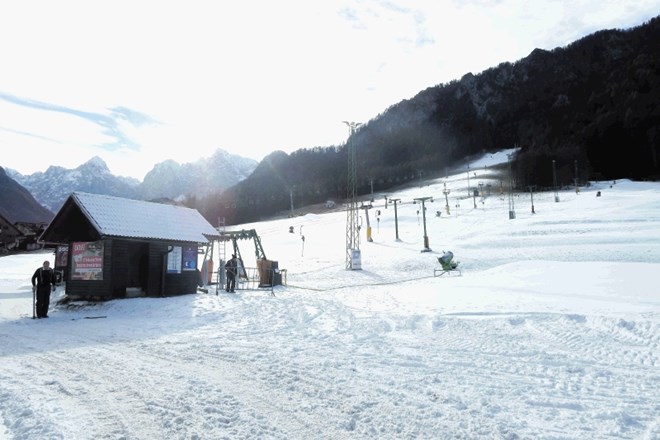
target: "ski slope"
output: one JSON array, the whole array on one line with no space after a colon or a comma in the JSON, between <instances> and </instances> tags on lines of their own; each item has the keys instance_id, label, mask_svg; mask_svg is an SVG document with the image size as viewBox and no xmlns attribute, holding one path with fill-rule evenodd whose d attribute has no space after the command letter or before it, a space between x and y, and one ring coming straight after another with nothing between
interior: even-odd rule
<instances>
[{"instance_id":1,"label":"ski slope","mask_svg":"<svg viewBox=\"0 0 660 440\"><path fill-rule=\"evenodd\" d=\"M660 296L656 281L660 267L660 183L595 182L580 191L562 190L557 204L553 192L534 194L535 214L531 214L530 193L515 195L516 219L508 219L508 198L498 194L499 179L490 176L489 166L507 159L502 154L485 157L471 165L471 185L493 183L491 196L468 200L465 173L387 194L402 200L398 207L399 241L395 239L393 206L383 207L383 194L376 195L371 215L373 243L361 232L362 271L345 270L345 212L338 211L246 225L231 229L256 228L268 257L287 270L287 285L268 291L216 292L167 298L137 298L98 303L51 304L49 320L31 320L30 275L50 253L31 253L0 258L0 438L5 439L255 439L477 439L660 439ZM451 250L460 264L463 276L432 276L442 251ZM423 250L423 218L412 198L434 196L425 215L431 253ZM450 214L445 213L444 182L450 190ZM243 257L253 255L246 241Z\"/></svg>"}]
</instances>

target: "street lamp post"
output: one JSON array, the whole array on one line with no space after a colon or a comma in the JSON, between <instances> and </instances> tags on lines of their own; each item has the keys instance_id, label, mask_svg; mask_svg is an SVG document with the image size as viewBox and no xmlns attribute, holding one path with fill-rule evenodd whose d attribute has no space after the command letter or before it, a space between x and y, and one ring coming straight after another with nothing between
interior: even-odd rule
<instances>
[{"instance_id":1,"label":"street lamp post","mask_svg":"<svg viewBox=\"0 0 660 440\"><path fill-rule=\"evenodd\" d=\"M428 201L432 202L434 198L430 197L424 197L420 198L415 198L414 201L417 202L421 202L422 208L423 221L424 231L424 247L422 251L420 252L430 252L428 236L427 235L425 210L425 202Z\"/></svg>"},{"instance_id":2,"label":"street lamp post","mask_svg":"<svg viewBox=\"0 0 660 440\"><path fill-rule=\"evenodd\" d=\"M388 203L392 203L394 204L395 224L396 240L399 241L398 219L397 210L397 203L401 200L397 198L390 198Z\"/></svg>"}]
</instances>

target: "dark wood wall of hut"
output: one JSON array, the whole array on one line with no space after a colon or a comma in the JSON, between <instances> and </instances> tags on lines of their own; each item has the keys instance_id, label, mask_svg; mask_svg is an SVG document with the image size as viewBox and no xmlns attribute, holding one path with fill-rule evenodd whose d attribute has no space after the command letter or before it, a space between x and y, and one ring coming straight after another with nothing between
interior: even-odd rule
<instances>
[{"instance_id":1,"label":"dark wood wall of hut","mask_svg":"<svg viewBox=\"0 0 660 440\"><path fill-rule=\"evenodd\" d=\"M168 252L172 245L167 243L131 240L104 239L103 280L71 280L69 271L66 288L66 294L77 297L122 298L127 296L127 288L141 289L148 296L164 296L195 293L199 282L199 271L183 271L179 273L165 273ZM70 243L68 267L71 267L71 258L72 252Z\"/></svg>"},{"instance_id":2,"label":"dark wood wall of hut","mask_svg":"<svg viewBox=\"0 0 660 440\"><path fill-rule=\"evenodd\" d=\"M196 293L199 280L199 272L195 271L183 271L180 273L165 273L165 286L163 294L166 295L170 295L189 294ZM174 246L191 245L195 245L191 243L178 243ZM165 259L161 261L165 268L167 255L163 254ZM164 252L166 252L171 248L166 245Z\"/></svg>"},{"instance_id":3,"label":"dark wood wall of hut","mask_svg":"<svg viewBox=\"0 0 660 440\"><path fill-rule=\"evenodd\" d=\"M152 242L149 245L148 266L147 295L152 296L160 296L165 294L162 289L164 277L164 267L166 255L169 248L166 243Z\"/></svg>"},{"instance_id":4,"label":"dark wood wall of hut","mask_svg":"<svg viewBox=\"0 0 660 440\"><path fill-rule=\"evenodd\" d=\"M112 291L113 297L124 297L127 293L127 288L137 289L149 295L149 273L152 271L161 271L161 266L154 267L149 265L149 255L150 249L149 242L145 241L121 240L106 240L106 242L111 241L113 250L111 270L113 284Z\"/></svg>"},{"instance_id":5,"label":"dark wood wall of hut","mask_svg":"<svg viewBox=\"0 0 660 440\"><path fill-rule=\"evenodd\" d=\"M113 280L111 275L111 271L113 248L113 242L105 239L103 251L103 273L104 275L102 280L71 280L72 271L67 271L66 291L67 295L78 297L96 297L107 298L112 297L113 291ZM70 242L68 256L68 267L72 268L72 259L73 255L72 244Z\"/></svg>"}]
</instances>

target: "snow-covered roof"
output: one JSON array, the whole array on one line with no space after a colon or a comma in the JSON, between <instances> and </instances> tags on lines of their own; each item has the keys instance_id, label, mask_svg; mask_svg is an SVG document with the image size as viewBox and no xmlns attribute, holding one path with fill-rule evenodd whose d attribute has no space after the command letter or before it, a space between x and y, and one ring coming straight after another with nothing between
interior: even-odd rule
<instances>
[{"instance_id":1,"label":"snow-covered roof","mask_svg":"<svg viewBox=\"0 0 660 440\"><path fill-rule=\"evenodd\" d=\"M217 237L218 233L210 223L196 210L184 207L129 199L117 197L79 192L74 192L71 197L98 232L104 236L135 238L143 238L186 242L207 243L211 237Z\"/></svg>"}]
</instances>

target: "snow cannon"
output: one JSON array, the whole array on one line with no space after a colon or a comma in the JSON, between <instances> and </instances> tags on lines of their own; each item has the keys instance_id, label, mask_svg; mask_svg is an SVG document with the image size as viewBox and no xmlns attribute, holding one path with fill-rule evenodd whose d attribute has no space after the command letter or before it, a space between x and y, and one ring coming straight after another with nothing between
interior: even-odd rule
<instances>
[{"instance_id":1,"label":"snow cannon","mask_svg":"<svg viewBox=\"0 0 660 440\"><path fill-rule=\"evenodd\" d=\"M454 261L453 260L454 254L450 251L446 251L448 252L443 252L443 256L437 258L443 270L446 271L455 270L458 266L459 263Z\"/></svg>"},{"instance_id":2,"label":"snow cannon","mask_svg":"<svg viewBox=\"0 0 660 440\"><path fill-rule=\"evenodd\" d=\"M454 254L450 251L444 252L443 250L443 255L437 258L442 268L434 268L434 276L440 276L445 275L449 276L456 275L461 276L461 271L462 270L458 269L459 262L453 260Z\"/></svg>"}]
</instances>

